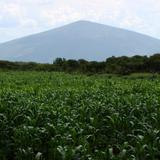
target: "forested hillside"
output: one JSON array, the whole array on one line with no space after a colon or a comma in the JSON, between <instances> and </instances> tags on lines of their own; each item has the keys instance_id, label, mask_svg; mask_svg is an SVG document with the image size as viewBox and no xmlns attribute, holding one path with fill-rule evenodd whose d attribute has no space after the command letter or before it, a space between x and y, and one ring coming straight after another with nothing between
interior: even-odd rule
<instances>
[{"instance_id":1,"label":"forested hillside","mask_svg":"<svg viewBox=\"0 0 160 160\"><path fill-rule=\"evenodd\" d=\"M103 74L107 73L114 74L120 74L124 75L132 73L146 73L144 72L151 73L159 73L160 71L160 54L155 54L149 57L147 56L141 56L137 55L130 57L125 56L119 57L112 57L108 58L104 61L100 62L96 61L87 61L83 59L76 60L70 59L66 60L65 58L56 58L53 62L53 64L43 64L32 62L18 62L0 61L0 69L3 70L20 70L25 71L25 70L46 71L58 71L70 73L74 73L95 74Z\"/></svg>"}]
</instances>

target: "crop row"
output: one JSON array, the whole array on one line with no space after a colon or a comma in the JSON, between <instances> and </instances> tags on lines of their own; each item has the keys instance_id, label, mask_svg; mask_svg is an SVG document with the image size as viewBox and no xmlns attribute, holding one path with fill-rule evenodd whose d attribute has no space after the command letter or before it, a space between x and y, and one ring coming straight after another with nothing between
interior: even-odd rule
<instances>
[{"instance_id":1,"label":"crop row","mask_svg":"<svg viewBox=\"0 0 160 160\"><path fill-rule=\"evenodd\" d=\"M9 160L13 159L20 160L62 160L101 160L105 159L120 160L136 159L143 160L160 159L160 81L158 78L153 80L147 79L128 79L116 77L105 77L92 76L90 77L78 75L70 75L61 73L27 72L2 72L0 76L0 159L5 160Z\"/></svg>"}]
</instances>

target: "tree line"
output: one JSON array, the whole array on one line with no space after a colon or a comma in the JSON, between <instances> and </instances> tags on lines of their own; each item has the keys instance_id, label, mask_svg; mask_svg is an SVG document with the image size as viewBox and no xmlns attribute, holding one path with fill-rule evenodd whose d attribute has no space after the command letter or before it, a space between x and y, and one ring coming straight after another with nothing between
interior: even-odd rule
<instances>
[{"instance_id":1,"label":"tree line","mask_svg":"<svg viewBox=\"0 0 160 160\"><path fill-rule=\"evenodd\" d=\"M89 61L82 59L76 60L70 59L68 60L64 58L56 58L53 62L53 64L43 64L32 62L16 62L4 61L0 61L0 69L3 70L18 70L25 71L29 70L40 71L54 71L63 72L74 73L95 74L103 74L107 73L112 74L118 74L125 75L133 73L145 73L143 72L152 73L160 73L160 54L155 54L151 56L143 56L137 55L130 57L125 56L117 57L113 56L109 58L108 58L104 61L99 62L97 61Z\"/></svg>"}]
</instances>

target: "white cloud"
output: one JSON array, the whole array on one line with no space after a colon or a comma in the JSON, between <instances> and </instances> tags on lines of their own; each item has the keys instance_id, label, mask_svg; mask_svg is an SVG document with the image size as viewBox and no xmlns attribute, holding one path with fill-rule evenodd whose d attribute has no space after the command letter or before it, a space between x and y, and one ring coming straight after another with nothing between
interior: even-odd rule
<instances>
[{"instance_id":1,"label":"white cloud","mask_svg":"<svg viewBox=\"0 0 160 160\"><path fill-rule=\"evenodd\" d=\"M0 35L7 35L0 37L0 42L8 40L28 34L30 34L41 31L56 27L74 21L82 19L94 21L106 24L129 29L152 35L160 38L160 33L159 29L160 25L158 24L160 13L160 0L136 0L132 1L128 0L79 0L81 1L73 0L12 0L0 0Z\"/></svg>"}]
</instances>

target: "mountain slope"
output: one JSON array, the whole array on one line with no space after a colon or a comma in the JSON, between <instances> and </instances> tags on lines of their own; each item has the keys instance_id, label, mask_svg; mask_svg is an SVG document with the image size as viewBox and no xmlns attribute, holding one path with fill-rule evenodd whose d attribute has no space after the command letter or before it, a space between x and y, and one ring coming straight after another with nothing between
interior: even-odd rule
<instances>
[{"instance_id":1,"label":"mountain slope","mask_svg":"<svg viewBox=\"0 0 160 160\"><path fill-rule=\"evenodd\" d=\"M160 40L145 35L130 31L105 25L100 24L87 21L79 21L74 23L58 28L48 31L26 37L7 42L0 45L0 59L22 61L50 62L57 57L63 57L69 59L69 58L76 59L81 59L81 58L89 60L104 60L108 57L113 56L127 55L127 56L135 54L151 54L155 53L160 52Z\"/></svg>"}]
</instances>

